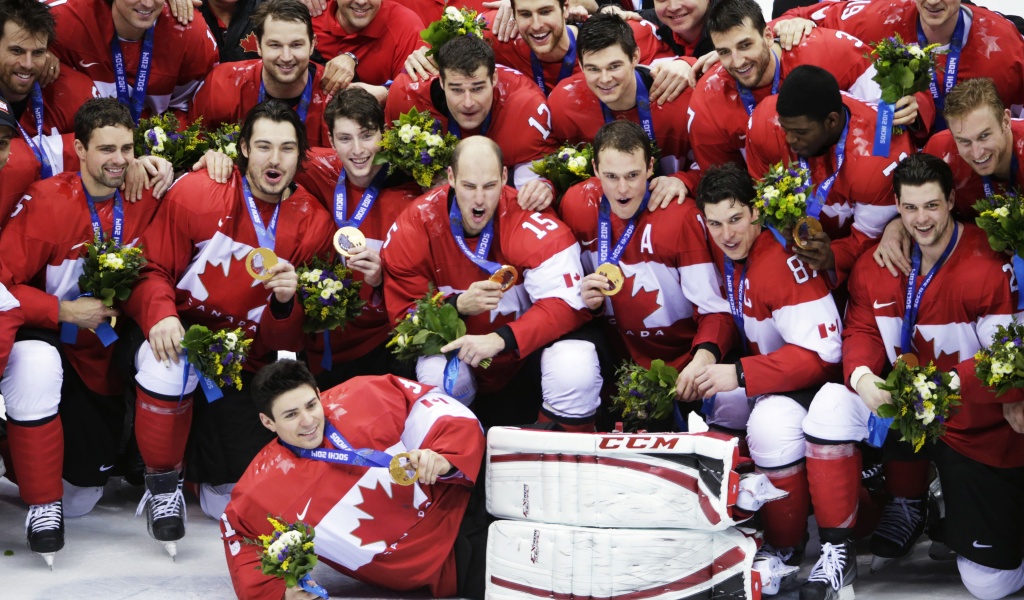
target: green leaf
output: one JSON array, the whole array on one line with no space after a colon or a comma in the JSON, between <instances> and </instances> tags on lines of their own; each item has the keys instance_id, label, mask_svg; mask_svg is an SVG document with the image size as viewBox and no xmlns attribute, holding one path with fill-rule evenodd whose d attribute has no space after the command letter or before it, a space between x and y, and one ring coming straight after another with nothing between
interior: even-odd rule
<instances>
[{"instance_id":1,"label":"green leaf","mask_svg":"<svg viewBox=\"0 0 1024 600\"><path fill-rule=\"evenodd\" d=\"M892 404L883 404L878 407L878 413L880 417L885 418L893 418L897 416L898 410L896 406Z\"/></svg>"}]
</instances>

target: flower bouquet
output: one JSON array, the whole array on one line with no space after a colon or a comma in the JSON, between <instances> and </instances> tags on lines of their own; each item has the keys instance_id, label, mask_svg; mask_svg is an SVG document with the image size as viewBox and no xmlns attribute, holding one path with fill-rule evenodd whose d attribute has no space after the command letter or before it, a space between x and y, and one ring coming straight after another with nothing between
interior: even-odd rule
<instances>
[{"instance_id":1,"label":"flower bouquet","mask_svg":"<svg viewBox=\"0 0 1024 600\"><path fill-rule=\"evenodd\" d=\"M187 350L188 363L195 367L200 378L200 382L209 402L218 399L223 395L219 388L226 386L233 386L240 391L242 387L241 375L252 340L245 337L243 330L239 328L232 330L220 330L213 332L207 327L193 324L186 332L180 346Z\"/></svg>"},{"instance_id":2,"label":"flower bouquet","mask_svg":"<svg viewBox=\"0 0 1024 600\"><path fill-rule=\"evenodd\" d=\"M268 515L267 519L274 528L273 534L259 535L257 540L246 540L246 542L261 547L261 570L263 574L283 579L287 588L299 587L326 600L329 596L326 591L312 580L310 575L318 562L314 549L315 532L313 526L300 521L292 525Z\"/></svg>"},{"instance_id":3,"label":"flower bouquet","mask_svg":"<svg viewBox=\"0 0 1024 600\"><path fill-rule=\"evenodd\" d=\"M216 130L205 132L205 136L208 140L209 148L223 153L233 160L237 158L238 152L237 144L240 132L240 126L236 123L222 123Z\"/></svg>"},{"instance_id":4,"label":"flower bouquet","mask_svg":"<svg viewBox=\"0 0 1024 600\"><path fill-rule=\"evenodd\" d=\"M1015 190L1007 194L993 194L978 201L972 206L978 214L975 220L977 225L985 231L991 248L997 252L1012 251L1012 265L1018 282L1024 275L1024 259L1020 256L1024 243L1024 202ZM1019 294L1017 309L1024 310L1024 294Z\"/></svg>"},{"instance_id":5,"label":"flower bouquet","mask_svg":"<svg viewBox=\"0 0 1024 600\"><path fill-rule=\"evenodd\" d=\"M651 369L646 369L630 360L616 370L617 390L612 398L613 408L620 410L625 424L625 432L635 432L641 429L649 429L652 424L667 419L672 412L676 397L676 381L679 375L676 369L667 365L660 359L656 359L651 362Z\"/></svg>"},{"instance_id":6,"label":"flower bouquet","mask_svg":"<svg viewBox=\"0 0 1024 600\"><path fill-rule=\"evenodd\" d=\"M135 156L151 155L164 158L172 164L175 173L191 171L193 166L205 153L210 148L202 126L202 118L198 119L184 129L180 129L180 123L172 112L167 112L162 115L141 120L135 131Z\"/></svg>"},{"instance_id":7,"label":"flower bouquet","mask_svg":"<svg viewBox=\"0 0 1024 600\"><path fill-rule=\"evenodd\" d=\"M472 35L483 38L483 33L487 26L486 19L475 11L464 8L459 9L453 6L448 6L440 19L432 22L419 35L431 48L426 52L426 56L433 56L439 48L452 39L461 35Z\"/></svg>"},{"instance_id":8,"label":"flower bouquet","mask_svg":"<svg viewBox=\"0 0 1024 600\"><path fill-rule=\"evenodd\" d=\"M363 282L352 280L352 271L340 262L333 264L315 256L309 265L300 267L297 272L299 282L298 291L306 318L303 327L304 332L328 331L345 325L359 316L365 302L359 295Z\"/></svg>"},{"instance_id":9,"label":"flower bouquet","mask_svg":"<svg viewBox=\"0 0 1024 600\"><path fill-rule=\"evenodd\" d=\"M115 301L124 301L128 299L142 267L146 264L142 249L138 247L129 247L120 245L114 240L109 238L105 240L94 238L93 242L88 244L83 264L83 272L78 281L78 285L81 292L90 294L94 297L101 300L106 307L113 307Z\"/></svg>"},{"instance_id":10,"label":"flower bouquet","mask_svg":"<svg viewBox=\"0 0 1024 600\"><path fill-rule=\"evenodd\" d=\"M783 235L791 235L795 244L802 245L802 236L822 231L818 220L807 217L807 201L812 192L810 172L796 163L790 163L788 167L781 163L775 163L763 178L756 183L756 199L753 205L760 211L756 222L769 228L782 245L786 245Z\"/></svg>"},{"instance_id":11,"label":"flower bouquet","mask_svg":"<svg viewBox=\"0 0 1024 600\"><path fill-rule=\"evenodd\" d=\"M915 452L919 451L926 441L934 441L945 433L946 423L952 413L952 409L960 404L960 380L955 373L939 372L931 361L927 366L911 365L899 358L885 381L876 384L878 388L890 392L893 402L879 406L878 415L884 419L894 419L888 428L900 431L902 440L913 444Z\"/></svg>"},{"instance_id":12,"label":"flower bouquet","mask_svg":"<svg viewBox=\"0 0 1024 600\"><path fill-rule=\"evenodd\" d=\"M876 73L871 79L881 87L881 100L884 105L879 105L879 114L881 120L883 110L888 110L890 128L893 108L894 104L902 97L929 90L932 71L935 67L935 51L939 44L932 44L922 48L916 43L905 44L900 35L896 34L891 37L880 40L866 57L872 60ZM890 129L895 134L902 133L902 126Z\"/></svg>"},{"instance_id":13,"label":"flower bouquet","mask_svg":"<svg viewBox=\"0 0 1024 600\"><path fill-rule=\"evenodd\" d=\"M592 168L593 152L591 144L582 143L574 145L566 143L555 152L533 162L531 168L538 175L549 180L555 185L558 195L562 195L573 185L594 176Z\"/></svg>"},{"instance_id":14,"label":"flower bouquet","mask_svg":"<svg viewBox=\"0 0 1024 600\"><path fill-rule=\"evenodd\" d=\"M998 326L990 346L975 353L975 374L985 385L994 390L998 397L1010 389L1024 387L1024 326L1015 320L1006 326Z\"/></svg>"},{"instance_id":15,"label":"flower bouquet","mask_svg":"<svg viewBox=\"0 0 1024 600\"><path fill-rule=\"evenodd\" d=\"M459 139L449 133L441 133L440 123L427 112L420 112L413 108L393 123L393 127L385 131L380 146L380 151L374 156L374 164L388 164L389 174L397 167L410 174L421 187L428 188L433 185L434 177L449 166L454 148Z\"/></svg>"},{"instance_id":16,"label":"flower bouquet","mask_svg":"<svg viewBox=\"0 0 1024 600\"><path fill-rule=\"evenodd\" d=\"M391 338L386 344L399 359L406 360L441 354L441 348L466 334L466 326L455 307L445 302L443 292L436 292L432 285L430 291L416 302L415 308L408 310L405 316L398 321ZM487 368L490 364L490 358L480 362L480 368Z\"/></svg>"}]
</instances>

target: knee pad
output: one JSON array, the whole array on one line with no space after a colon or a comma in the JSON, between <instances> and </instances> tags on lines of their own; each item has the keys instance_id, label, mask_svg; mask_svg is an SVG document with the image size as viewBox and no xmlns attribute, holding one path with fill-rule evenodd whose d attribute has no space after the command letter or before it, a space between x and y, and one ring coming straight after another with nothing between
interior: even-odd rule
<instances>
[{"instance_id":1,"label":"knee pad","mask_svg":"<svg viewBox=\"0 0 1024 600\"><path fill-rule=\"evenodd\" d=\"M416 369L416 377L419 382L434 387L447 394L444 389L444 374L448 359L441 354L417 358ZM467 406L471 405L475 398L476 392L476 383L470 367L464 363L460 364L454 387L450 395L463 404Z\"/></svg>"},{"instance_id":2,"label":"knee pad","mask_svg":"<svg viewBox=\"0 0 1024 600\"><path fill-rule=\"evenodd\" d=\"M803 460L806 452L802 424L807 412L801 405L789 397L778 395L769 395L758 399L747 422L747 441L751 457L757 466L765 468L776 468L790 465Z\"/></svg>"},{"instance_id":3,"label":"knee pad","mask_svg":"<svg viewBox=\"0 0 1024 600\"><path fill-rule=\"evenodd\" d=\"M541 360L541 378L544 409L555 416L570 419L592 418L600 404L600 393L603 383L596 348L591 342L580 340L560 340L542 351Z\"/></svg>"},{"instance_id":4,"label":"knee pad","mask_svg":"<svg viewBox=\"0 0 1024 600\"><path fill-rule=\"evenodd\" d=\"M804 435L821 440L840 442L856 442L867 438L867 425L870 412L858 395L842 384L826 383L817 393L813 399L803 423Z\"/></svg>"},{"instance_id":5,"label":"knee pad","mask_svg":"<svg viewBox=\"0 0 1024 600\"><path fill-rule=\"evenodd\" d=\"M961 556L957 556L957 565L963 584L972 595L982 600L997 600L1014 593L1024 587L1024 563L1016 569L1010 570L996 569L979 564Z\"/></svg>"},{"instance_id":6,"label":"knee pad","mask_svg":"<svg viewBox=\"0 0 1024 600\"><path fill-rule=\"evenodd\" d=\"M30 422L53 416L57 413L60 400L63 380L63 371L60 353L54 346L39 340L17 341L12 347L6 369L0 382L0 391L3 395L8 416L15 421Z\"/></svg>"},{"instance_id":7,"label":"knee pad","mask_svg":"<svg viewBox=\"0 0 1024 600\"><path fill-rule=\"evenodd\" d=\"M230 500L232 491L235 485L234 483L230 483L213 486L207 483L201 483L199 490L199 495L201 510L208 516L215 520L219 521L224 513L227 505Z\"/></svg>"},{"instance_id":8,"label":"knee pad","mask_svg":"<svg viewBox=\"0 0 1024 600\"><path fill-rule=\"evenodd\" d=\"M63 494L63 509L65 517L72 518L79 517L89 513L102 497L104 489L102 486L91 486L83 487L72 484L66 480L62 480L64 493Z\"/></svg>"},{"instance_id":9,"label":"knee pad","mask_svg":"<svg viewBox=\"0 0 1024 600\"><path fill-rule=\"evenodd\" d=\"M143 389L158 396L171 397L177 397L182 394L191 395L197 386L198 382L198 376L195 368L190 366L187 380L183 384L184 372L186 364L184 356L180 357L178 363L170 362L169 366L157 360L148 341L145 341L140 347L136 354L135 361L137 370L136 383Z\"/></svg>"},{"instance_id":10,"label":"knee pad","mask_svg":"<svg viewBox=\"0 0 1024 600\"><path fill-rule=\"evenodd\" d=\"M741 387L731 391L716 394L712 414L705 416L708 425L728 430L740 432L745 430L750 416L753 402L747 395L745 388Z\"/></svg>"}]
</instances>

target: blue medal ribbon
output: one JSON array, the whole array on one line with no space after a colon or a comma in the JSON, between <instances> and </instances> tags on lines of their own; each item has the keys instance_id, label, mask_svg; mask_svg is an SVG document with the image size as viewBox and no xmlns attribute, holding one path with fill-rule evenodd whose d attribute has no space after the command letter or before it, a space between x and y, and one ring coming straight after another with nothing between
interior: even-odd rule
<instances>
[{"instance_id":1,"label":"blue medal ribbon","mask_svg":"<svg viewBox=\"0 0 1024 600\"><path fill-rule=\"evenodd\" d=\"M569 47L561 62L560 72L556 81L552 86L552 89L556 86L563 80L571 76L575 68L576 60L576 41L575 36L570 28L566 25L565 32L569 39ZM548 95L542 63L533 51L530 50L531 67L533 76L542 93L546 96Z\"/></svg>"},{"instance_id":2,"label":"blue medal ribbon","mask_svg":"<svg viewBox=\"0 0 1024 600\"><path fill-rule=\"evenodd\" d=\"M741 84L737 81L737 88L748 117L751 116L756 106L756 102L752 90ZM781 75L781 62L777 54L772 49L772 54L775 59L775 70L771 90L771 95L777 95L780 83Z\"/></svg>"},{"instance_id":3,"label":"blue medal ribbon","mask_svg":"<svg viewBox=\"0 0 1024 600\"><path fill-rule=\"evenodd\" d=\"M746 264L737 277L734 273L734 263L731 258L725 257L724 261L725 279L727 294L727 298L733 318L744 346L744 353L746 353L747 343L747 337L745 333L743 309L745 302L745 294L744 277L746 269ZM739 290L738 294L735 292L734 283L739 280Z\"/></svg>"},{"instance_id":4,"label":"blue medal ribbon","mask_svg":"<svg viewBox=\"0 0 1024 600\"><path fill-rule=\"evenodd\" d=\"M652 144L656 144L656 137L654 129L648 90L642 79L641 75L638 71L634 71L636 86L636 106L640 123L639 123L647 134ZM599 101L602 111L605 124L612 122L615 118L610 108L604 103Z\"/></svg>"},{"instance_id":5,"label":"blue medal ribbon","mask_svg":"<svg viewBox=\"0 0 1024 600\"><path fill-rule=\"evenodd\" d=\"M450 133L460 140L462 139L462 133L459 125L454 116L449 115L448 118L447 128L449 133ZM491 124L492 113L488 111L488 114L481 125L479 135L486 136Z\"/></svg>"},{"instance_id":6,"label":"blue medal ribbon","mask_svg":"<svg viewBox=\"0 0 1024 600\"><path fill-rule=\"evenodd\" d=\"M807 200L807 216L818 219L823 206L827 203L828 196L841 171L845 158L845 147L850 124L850 115L846 110L846 122L840 137L835 147L834 153L836 161L835 171L820 184ZM811 170L807 159L799 156L799 163L802 168L807 170L808 176L811 177Z\"/></svg>"},{"instance_id":7,"label":"blue medal ribbon","mask_svg":"<svg viewBox=\"0 0 1024 600\"><path fill-rule=\"evenodd\" d=\"M877 106L877 114L875 134L872 150L872 155L880 157L888 157L890 153L895 107L896 105L880 101Z\"/></svg>"},{"instance_id":8,"label":"blue medal ribbon","mask_svg":"<svg viewBox=\"0 0 1024 600\"><path fill-rule=\"evenodd\" d=\"M275 247L276 235L276 229L281 203L279 201L275 206L274 213L268 224L264 226L259 210L250 189L246 176L242 176L242 189L248 212L256 233L258 239L259 247L266 248L273 251Z\"/></svg>"},{"instance_id":9,"label":"blue medal ribbon","mask_svg":"<svg viewBox=\"0 0 1024 600\"><path fill-rule=\"evenodd\" d=\"M635 232L639 217L647 208L651 192L647 191L640 205L628 222L623 233L612 249L611 240L612 236L611 213L610 203L605 196L601 197L598 219L598 264L611 263L617 265L628 244Z\"/></svg>"},{"instance_id":10,"label":"blue medal ribbon","mask_svg":"<svg viewBox=\"0 0 1024 600\"><path fill-rule=\"evenodd\" d=\"M297 447L280 440L280 443L299 457L334 464L373 467L390 467L392 456L384 452L371 449L355 449L333 425L325 421L325 435L334 448L325 448L307 449Z\"/></svg>"},{"instance_id":11,"label":"blue medal ribbon","mask_svg":"<svg viewBox=\"0 0 1024 600\"><path fill-rule=\"evenodd\" d=\"M43 144L42 140L44 133L43 127L44 115L44 105L39 84L35 82L31 94L32 111L36 127L36 133L40 142L38 145L19 123L18 128L23 138L41 165L40 175L42 179L48 179L54 175L54 169Z\"/></svg>"},{"instance_id":12,"label":"blue medal ribbon","mask_svg":"<svg viewBox=\"0 0 1024 600\"><path fill-rule=\"evenodd\" d=\"M223 393L219 386L211 379L200 372L196 370L199 386L203 391L208 403L212 403L223 398ZM190 357L191 351L186 349L183 359L185 362L183 370L182 386L182 390L179 396L179 405L184 397L190 371L192 364Z\"/></svg>"},{"instance_id":13,"label":"blue medal ribbon","mask_svg":"<svg viewBox=\"0 0 1024 600\"><path fill-rule=\"evenodd\" d=\"M127 76L122 49L117 34L113 38L111 44L116 90L118 101L129 107L133 121L137 124L140 120L146 98L149 75L151 71L155 25L148 29L144 35L136 80L134 87L134 93L130 93L127 83Z\"/></svg>"},{"instance_id":14,"label":"blue medal ribbon","mask_svg":"<svg viewBox=\"0 0 1024 600\"><path fill-rule=\"evenodd\" d=\"M111 237L117 246L121 245L125 220L123 204L119 191L115 190L113 198L113 225ZM100 219L93 199L82 181L82 187L90 214L91 226L93 233L93 240L102 242L105 238ZM117 340L118 336L109 323L103 322L96 327L95 332L105 348ZM76 344L79 327L72 323L65 322L61 324L60 333L60 339L63 344ZM77 297L91 297L92 293L85 293ZM78 177L81 182L80 171Z\"/></svg>"},{"instance_id":15,"label":"blue medal ribbon","mask_svg":"<svg viewBox=\"0 0 1024 600\"><path fill-rule=\"evenodd\" d=\"M335 223L339 228L349 226L358 228L365 219L377 198L387 178L387 170L386 165L376 175L369 186L364 192L358 205L350 218L346 218L347 212L347 202L346 171L342 168L335 187L333 211Z\"/></svg>"},{"instance_id":16,"label":"blue medal ribbon","mask_svg":"<svg viewBox=\"0 0 1024 600\"><path fill-rule=\"evenodd\" d=\"M329 593L321 586L314 581L311 576L311 573L307 573L298 581L298 585L305 591L315 595L324 600L329 600Z\"/></svg>"},{"instance_id":17,"label":"blue medal ribbon","mask_svg":"<svg viewBox=\"0 0 1024 600\"><path fill-rule=\"evenodd\" d=\"M1012 190L1015 186L1019 169L1019 164L1017 156L1014 151L1011 155L1011 161L1009 179L1005 188L1008 194L1013 194ZM983 175L982 177L984 192L986 198L996 195L995 190L991 176Z\"/></svg>"},{"instance_id":18,"label":"blue medal ribbon","mask_svg":"<svg viewBox=\"0 0 1024 600\"><path fill-rule=\"evenodd\" d=\"M305 123L307 116L309 107L311 103L313 90L313 77L307 73L307 82L300 98L299 104L295 109L300 118L301 122ZM258 103L264 102L267 98L264 82L261 77L258 99Z\"/></svg>"},{"instance_id":19,"label":"blue medal ribbon","mask_svg":"<svg viewBox=\"0 0 1024 600\"><path fill-rule=\"evenodd\" d=\"M956 85L961 54L964 42L966 25L963 9L961 7L958 18L950 41L942 91L938 88L937 73L932 73L929 89L936 105L936 113L933 134L948 128L943 116L945 97ZM928 45L928 40L924 33L919 17L917 24L918 41L922 49Z\"/></svg>"}]
</instances>

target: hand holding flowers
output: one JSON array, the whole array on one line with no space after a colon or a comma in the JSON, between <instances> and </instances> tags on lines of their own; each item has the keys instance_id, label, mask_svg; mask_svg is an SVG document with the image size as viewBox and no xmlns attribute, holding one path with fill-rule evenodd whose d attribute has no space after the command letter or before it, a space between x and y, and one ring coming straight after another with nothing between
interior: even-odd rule
<instances>
[{"instance_id":1,"label":"hand holding flowers","mask_svg":"<svg viewBox=\"0 0 1024 600\"><path fill-rule=\"evenodd\" d=\"M432 21L420 34L421 38L432 47L425 53L428 57L433 56L439 48L452 39L461 35L472 35L483 38L483 32L487 26L486 19L475 11L465 8L457 8L453 6L447 6L440 20Z\"/></svg>"},{"instance_id":2,"label":"hand holding flowers","mask_svg":"<svg viewBox=\"0 0 1024 600\"><path fill-rule=\"evenodd\" d=\"M149 155L164 158L172 164L175 173L188 172L196 162L198 162L210 147L205 131L202 126L202 117L183 129L173 112L168 111L162 115L141 120L135 131L135 155L139 157Z\"/></svg>"},{"instance_id":3,"label":"hand holding flowers","mask_svg":"<svg viewBox=\"0 0 1024 600\"><path fill-rule=\"evenodd\" d=\"M875 383L879 389L891 392L892 404L882 404L878 409L879 417L893 420L889 428L900 431L902 440L912 443L915 452L920 451L926 441L935 441L945 433L946 422L960 403L960 380L955 372L939 372L931 361L927 366L909 365L902 360L897 360L892 371L883 383Z\"/></svg>"},{"instance_id":4,"label":"hand holding flowers","mask_svg":"<svg viewBox=\"0 0 1024 600\"><path fill-rule=\"evenodd\" d=\"M208 400L212 401L222 396L219 388L232 385L239 391L242 387L241 375L252 341L244 336L244 331L240 328L213 332L205 326L192 325L186 332L181 343L182 348L187 350L188 362L196 368Z\"/></svg>"},{"instance_id":5,"label":"hand holding flowers","mask_svg":"<svg viewBox=\"0 0 1024 600\"><path fill-rule=\"evenodd\" d=\"M302 329L307 332L329 331L344 326L359 316L365 303L359 295L363 282L353 280L352 271L340 262L332 264L316 256L308 265L300 267L297 271L298 281L298 293L306 317Z\"/></svg>"},{"instance_id":6,"label":"hand holding flowers","mask_svg":"<svg viewBox=\"0 0 1024 600\"><path fill-rule=\"evenodd\" d=\"M566 143L555 152L547 155L541 159L533 161L531 168L538 175L551 181L555 186L557 195L561 196L573 185L594 176L592 168L593 152L591 144L582 143L574 145Z\"/></svg>"},{"instance_id":7,"label":"hand holding flowers","mask_svg":"<svg viewBox=\"0 0 1024 600\"><path fill-rule=\"evenodd\" d=\"M1024 388L1024 325L1015 320L1008 325L997 327L990 346L979 351L975 356L975 375L998 396L1013 388Z\"/></svg>"},{"instance_id":8,"label":"hand holding flowers","mask_svg":"<svg viewBox=\"0 0 1024 600\"><path fill-rule=\"evenodd\" d=\"M319 561L314 551L315 530L312 526L300 521L292 525L268 515L267 519L274 528L273 534L259 535L257 540L246 540L247 543L261 547L261 562L260 567L263 574L283 579L287 588L299 587L326 600L330 597L326 591L311 579L310 574Z\"/></svg>"},{"instance_id":9,"label":"hand holding flowers","mask_svg":"<svg viewBox=\"0 0 1024 600\"><path fill-rule=\"evenodd\" d=\"M445 302L443 292L436 292L432 285L430 290L424 297L417 300L414 308L409 310L403 318L397 322L392 338L386 344L399 359L406 360L441 354L441 348L457 339L466 335L466 326L455 307ZM487 368L490 364L490 358L480 362L480 368Z\"/></svg>"},{"instance_id":10,"label":"hand holding flowers","mask_svg":"<svg viewBox=\"0 0 1024 600\"><path fill-rule=\"evenodd\" d=\"M635 432L641 429L648 429L667 418L671 414L676 397L676 381L679 375L676 369L666 364L660 359L656 359L651 362L651 369L646 369L633 362L626 362L616 370L617 387L616 394L612 397L613 407L621 410L626 432Z\"/></svg>"},{"instance_id":11,"label":"hand holding flowers","mask_svg":"<svg viewBox=\"0 0 1024 600\"><path fill-rule=\"evenodd\" d=\"M807 216L808 199L812 193L811 178L809 171L796 163L790 163L787 168L782 162L772 165L768 173L755 185L756 197L754 204L759 213L756 222L771 229L776 238L785 245L782 236L797 237L792 231L797 222Z\"/></svg>"}]
</instances>

